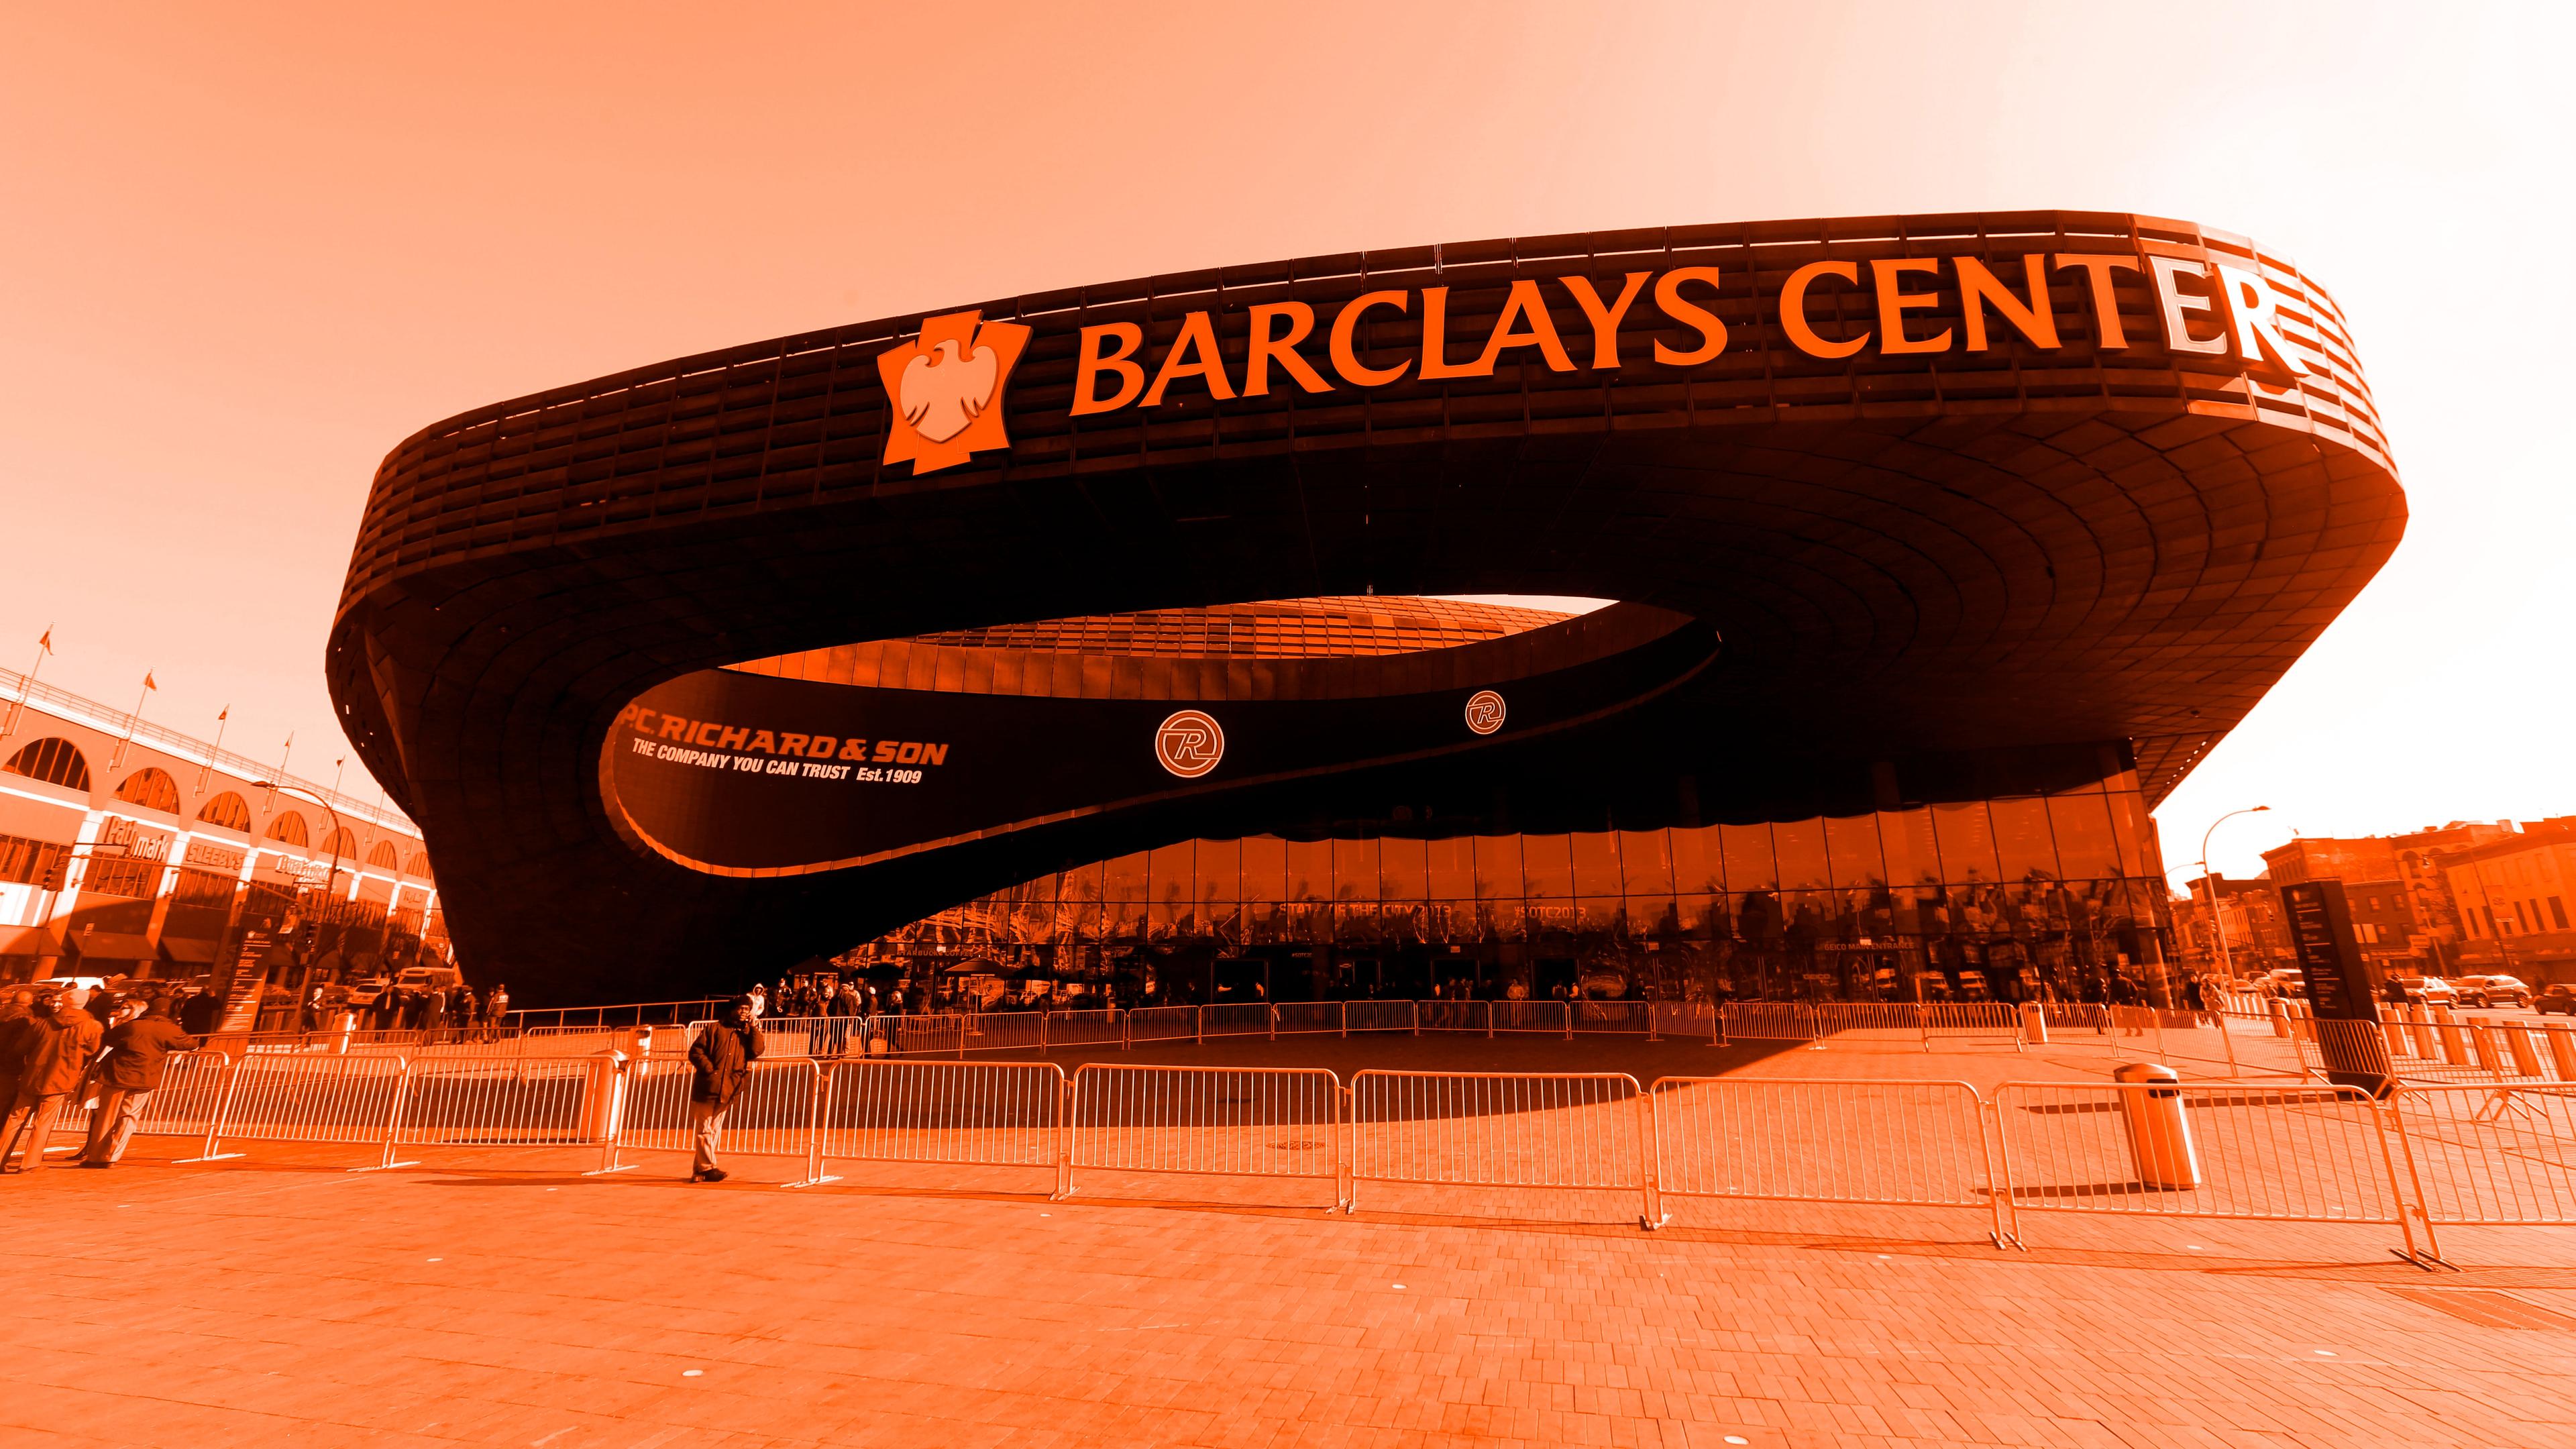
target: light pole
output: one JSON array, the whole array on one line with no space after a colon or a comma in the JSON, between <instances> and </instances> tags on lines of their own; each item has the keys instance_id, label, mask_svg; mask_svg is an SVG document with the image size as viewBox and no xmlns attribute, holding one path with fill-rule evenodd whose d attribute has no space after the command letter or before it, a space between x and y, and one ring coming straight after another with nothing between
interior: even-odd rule
<instances>
[{"instance_id":1,"label":"light pole","mask_svg":"<svg viewBox=\"0 0 2576 1449\"><path fill-rule=\"evenodd\" d=\"M2199 862L2202 872L2202 881L2207 893L2211 921L2221 952L2222 968L2229 980L2234 980L2231 954L2207 858L2207 849L2210 839L2218 825L2238 815L2265 812L2271 807L2264 805L2236 810L2220 817L2205 831Z\"/></svg>"},{"instance_id":2,"label":"light pole","mask_svg":"<svg viewBox=\"0 0 2576 1449\"><path fill-rule=\"evenodd\" d=\"M254 781L254 787L304 798L324 809L331 820L332 833L330 838L331 860L326 877L324 899L327 904L335 898L336 880L340 860L339 842L345 828L332 803L318 792L280 781ZM303 981L309 979L311 963L302 963L303 974L294 990L304 991Z\"/></svg>"}]
</instances>

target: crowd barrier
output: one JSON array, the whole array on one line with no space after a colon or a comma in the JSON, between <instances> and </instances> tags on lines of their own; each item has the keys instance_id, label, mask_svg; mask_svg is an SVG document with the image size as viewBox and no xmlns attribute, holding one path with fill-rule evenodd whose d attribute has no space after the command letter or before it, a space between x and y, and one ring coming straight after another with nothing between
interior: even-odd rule
<instances>
[{"instance_id":1,"label":"crowd barrier","mask_svg":"<svg viewBox=\"0 0 2576 1449\"><path fill-rule=\"evenodd\" d=\"M1665 1197L1919 1206L1982 1211L1998 1244L2020 1244L2026 1215L2068 1213L2397 1226L2407 1258L2438 1261L2441 1227L2576 1225L2576 1082L2391 1083L2380 1096L2353 1085L2011 1081L1984 1095L1960 1081L1665 1077L1643 1086L1629 1074L1361 1071L1345 1082L1328 1069L1087 1063L1069 1077L1053 1062L783 1057L756 1061L721 1124L720 1152L791 1161L790 1186L832 1181L831 1164L867 1161L1045 1170L1057 1195L1073 1193L1085 1172L1306 1179L1333 1184L1337 1203L1356 1211L1363 1183L1632 1194L1643 1224L1663 1223ZM412 1166L423 1147L596 1152L596 1172L632 1171L640 1154L690 1152L693 1073L677 1036L642 1053L412 1057L382 1053L192 1053L172 1057L137 1131L203 1143L184 1163L234 1159L255 1143L337 1145L369 1153L361 1172ZM55 1128L77 1140L88 1114L74 1109Z\"/></svg>"},{"instance_id":2,"label":"crowd barrier","mask_svg":"<svg viewBox=\"0 0 2576 1449\"><path fill-rule=\"evenodd\" d=\"M2289 1019L2303 1069L2320 1077L2330 1071L2377 1070L2417 1084L2474 1083L2576 1083L2576 1023L2462 1017L2447 1007L2413 1005L2382 1007L2380 1022L2329 1020L2303 1015Z\"/></svg>"}]
</instances>

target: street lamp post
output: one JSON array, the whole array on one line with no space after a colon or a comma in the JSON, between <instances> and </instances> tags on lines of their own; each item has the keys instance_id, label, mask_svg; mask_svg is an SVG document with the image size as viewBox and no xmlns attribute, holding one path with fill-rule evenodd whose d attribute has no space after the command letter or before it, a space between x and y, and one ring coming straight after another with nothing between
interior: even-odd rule
<instances>
[{"instance_id":1,"label":"street lamp post","mask_svg":"<svg viewBox=\"0 0 2576 1449\"><path fill-rule=\"evenodd\" d=\"M2210 839L2218 825L2238 815L2266 812L2270 807L2266 805L2240 809L2221 816L2205 831L2199 862L2202 873L2201 879L2207 894L2210 917L2222 956L2222 968L2229 980L2234 980L2232 958L2207 858L2207 850Z\"/></svg>"},{"instance_id":2,"label":"street lamp post","mask_svg":"<svg viewBox=\"0 0 2576 1449\"><path fill-rule=\"evenodd\" d=\"M326 876L324 898L327 903L334 898L340 861L340 838L345 832L344 825L330 801L315 791L280 781L253 781L255 787L306 799L324 809L331 822L331 860ZM300 980L294 988L300 993L305 988ZM311 963L304 963L304 969L309 973Z\"/></svg>"}]
</instances>

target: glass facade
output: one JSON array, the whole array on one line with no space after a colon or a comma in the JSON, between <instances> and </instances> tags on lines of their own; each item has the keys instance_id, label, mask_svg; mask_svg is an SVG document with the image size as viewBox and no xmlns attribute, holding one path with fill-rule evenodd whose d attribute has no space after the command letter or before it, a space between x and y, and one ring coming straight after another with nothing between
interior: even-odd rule
<instances>
[{"instance_id":1,"label":"glass facade","mask_svg":"<svg viewBox=\"0 0 2576 1449\"><path fill-rule=\"evenodd\" d=\"M1302 841L1270 836L1190 840L1041 875L871 942L857 954L877 960L972 954L1070 980L1125 978L1122 995L1205 1000L1257 989L1274 999L1454 993L1710 999L2098 999L2119 972L2153 995L2165 989L2165 885L2134 774L2078 790L1836 817L1654 829L1420 837L1394 834Z\"/></svg>"}]
</instances>

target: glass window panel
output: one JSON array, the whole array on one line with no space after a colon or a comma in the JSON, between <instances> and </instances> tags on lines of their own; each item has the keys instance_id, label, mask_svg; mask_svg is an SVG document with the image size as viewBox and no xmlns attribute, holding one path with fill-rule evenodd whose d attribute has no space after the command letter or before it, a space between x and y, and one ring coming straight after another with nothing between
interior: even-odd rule
<instances>
[{"instance_id":1,"label":"glass window panel","mask_svg":"<svg viewBox=\"0 0 2576 1449\"><path fill-rule=\"evenodd\" d=\"M1426 841L1426 898L1433 900L1470 900L1476 895L1474 841L1470 836Z\"/></svg>"},{"instance_id":2,"label":"glass window panel","mask_svg":"<svg viewBox=\"0 0 2576 1449\"><path fill-rule=\"evenodd\" d=\"M1145 898L1148 880L1147 855L1141 851L1111 859L1104 863L1103 896L1105 901L1126 902L1140 902Z\"/></svg>"},{"instance_id":3,"label":"glass window panel","mask_svg":"<svg viewBox=\"0 0 2576 1449\"><path fill-rule=\"evenodd\" d=\"M1238 919L1243 939L1250 942L1267 943L1279 940L1282 928L1279 918L1281 904L1275 899L1242 902Z\"/></svg>"},{"instance_id":4,"label":"glass window panel","mask_svg":"<svg viewBox=\"0 0 2576 1449\"><path fill-rule=\"evenodd\" d=\"M1377 901L1380 857L1379 842L1374 839L1336 840L1331 843L1333 866L1333 899L1340 902Z\"/></svg>"},{"instance_id":5,"label":"glass window panel","mask_svg":"<svg viewBox=\"0 0 2576 1449\"><path fill-rule=\"evenodd\" d=\"M1522 838L1515 835L1475 837L1473 843L1475 855L1474 893L1478 899L1519 898L1524 890L1521 865Z\"/></svg>"},{"instance_id":6,"label":"glass window panel","mask_svg":"<svg viewBox=\"0 0 2576 1449\"><path fill-rule=\"evenodd\" d=\"M1308 902L1292 902L1281 906L1277 913L1277 939L1286 942L1318 942L1329 928L1332 908L1327 904Z\"/></svg>"},{"instance_id":7,"label":"glass window panel","mask_svg":"<svg viewBox=\"0 0 2576 1449\"><path fill-rule=\"evenodd\" d=\"M1285 884L1286 868L1286 842L1278 836L1264 835L1242 839L1241 845L1242 899L1246 901L1276 902L1287 899Z\"/></svg>"},{"instance_id":8,"label":"glass window panel","mask_svg":"<svg viewBox=\"0 0 2576 1449\"><path fill-rule=\"evenodd\" d=\"M2115 846L2125 874L2138 877L2161 877L2163 872L2151 822L2140 795L2133 790L2111 792L2106 798L2112 816Z\"/></svg>"},{"instance_id":9,"label":"glass window panel","mask_svg":"<svg viewBox=\"0 0 2576 1449\"><path fill-rule=\"evenodd\" d=\"M1771 827L1764 822L1748 825L1725 825L1720 827L1725 880L1732 893L1776 888L1779 878L1772 848Z\"/></svg>"},{"instance_id":10,"label":"glass window panel","mask_svg":"<svg viewBox=\"0 0 2576 1449\"><path fill-rule=\"evenodd\" d=\"M1207 901L1200 904L1196 927L1199 934L1222 938L1228 941L1239 941L1243 939L1242 909L1239 903L1232 901Z\"/></svg>"},{"instance_id":11,"label":"glass window panel","mask_svg":"<svg viewBox=\"0 0 2576 1449\"><path fill-rule=\"evenodd\" d=\"M1578 928L1578 912L1576 902L1571 898L1533 898L1522 903L1521 915L1523 932L1533 937L1550 934L1570 936Z\"/></svg>"},{"instance_id":12,"label":"glass window panel","mask_svg":"<svg viewBox=\"0 0 2576 1449\"><path fill-rule=\"evenodd\" d=\"M1805 820L1773 823L1772 834L1779 869L1778 882L1784 888L1812 888L1824 886L1829 881L1822 819L1812 818Z\"/></svg>"},{"instance_id":13,"label":"glass window panel","mask_svg":"<svg viewBox=\"0 0 2576 1449\"><path fill-rule=\"evenodd\" d=\"M1412 942L1425 939L1427 907L1418 899L1386 902L1380 906L1380 920L1384 939L1391 942Z\"/></svg>"},{"instance_id":14,"label":"glass window panel","mask_svg":"<svg viewBox=\"0 0 2576 1449\"><path fill-rule=\"evenodd\" d=\"M1516 942L1524 939L1526 927L1524 902L1517 898L1497 900L1481 900L1477 903L1478 925L1478 939L1500 942Z\"/></svg>"},{"instance_id":15,"label":"glass window panel","mask_svg":"<svg viewBox=\"0 0 2576 1449\"><path fill-rule=\"evenodd\" d=\"M1379 900L1388 904L1419 902L1427 897L1427 858L1426 841L1389 837L1379 840Z\"/></svg>"},{"instance_id":16,"label":"glass window panel","mask_svg":"<svg viewBox=\"0 0 2576 1449\"><path fill-rule=\"evenodd\" d=\"M1828 818L1824 821L1831 883L1844 889L1863 889L1887 883L1885 865L1875 814L1853 817Z\"/></svg>"},{"instance_id":17,"label":"glass window panel","mask_svg":"<svg viewBox=\"0 0 2576 1449\"><path fill-rule=\"evenodd\" d=\"M1623 898L1616 896L1598 896L1586 895L1577 898L1578 917L1575 928L1585 932L1611 932L1624 930L1626 926Z\"/></svg>"},{"instance_id":18,"label":"glass window panel","mask_svg":"<svg viewBox=\"0 0 2576 1449\"><path fill-rule=\"evenodd\" d=\"M1933 806L1935 830L1943 883L1955 885L1972 881L1993 882L1996 878L1994 838L1985 801Z\"/></svg>"},{"instance_id":19,"label":"glass window panel","mask_svg":"<svg viewBox=\"0 0 2576 1449\"><path fill-rule=\"evenodd\" d=\"M1329 899L1331 884L1330 841L1301 842L1289 841L1286 853L1287 881L1287 899L1294 901L1321 901Z\"/></svg>"},{"instance_id":20,"label":"glass window panel","mask_svg":"<svg viewBox=\"0 0 2576 1449\"><path fill-rule=\"evenodd\" d=\"M1060 887L1057 910L1057 937L1064 942L1097 941L1104 866L1095 862L1064 873Z\"/></svg>"},{"instance_id":21,"label":"glass window panel","mask_svg":"<svg viewBox=\"0 0 2576 1449\"><path fill-rule=\"evenodd\" d=\"M1674 888L1671 836L1666 830L1620 832L1618 840L1622 871L1622 893L1631 897L1667 897Z\"/></svg>"},{"instance_id":22,"label":"glass window panel","mask_svg":"<svg viewBox=\"0 0 2576 1449\"><path fill-rule=\"evenodd\" d=\"M1569 837L1562 835L1534 835L1521 836L1525 895L1534 898L1565 898L1574 895Z\"/></svg>"},{"instance_id":23,"label":"glass window panel","mask_svg":"<svg viewBox=\"0 0 2576 1449\"><path fill-rule=\"evenodd\" d=\"M1240 843L1234 840L1203 840L1194 841L1194 876L1192 898L1201 903L1237 900L1240 892Z\"/></svg>"},{"instance_id":24,"label":"glass window panel","mask_svg":"<svg viewBox=\"0 0 2576 1449\"><path fill-rule=\"evenodd\" d=\"M2096 793L2050 796L2047 806L2063 874L2067 879L2091 879L2115 876L2123 873L2106 796Z\"/></svg>"},{"instance_id":25,"label":"glass window panel","mask_svg":"<svg viewBox=\"0 0 2576 1449\"><path fill-rule=\"evenodd\" d=\"M1668 832L1676 890L1685 893L1697 892L1716 893L1725 889L1719 828L1714 826L1686 828L1677 827Z\"/></svg>"},{"instance_id":26,"label":"glass window panel","mask_svg":"<svg viewBox=\"0 0 2576 1449\"><path fill-rule=\"evenodd\" d=\"M1426 904L1424 916L1426 939L1443 942L1461 942L1479 939L1480 932L1477 902L1465 899L1451 900L1434 899Z\"/></svg>"},{"instance_id":27,"label":"glass window panel","mask_svg":"<svg viewBox=\"0 0 2576 1449\"><path fill-rule=\"evenodd\" d=\"M1881 812L1879 821L1881 846L1887 862L1887 879L1891 885L1905 885L1938 882L1941 878L1931 811L1926 807L1918 807L1901 811Z\"/></svg>"},{"instance_id":28,"label":"glass window panel","mask_svg":"<svg viewBox=\"0 0 2576 1449\"><path fill-rule=\"evenodd\" d=\"M1334 923L1333 939L1337 942L1352 944L1374 944L1382 939L1379 909L1374 902L1337 904L1333 909Z\"/></svg>"},{"instance_id":29,"label":"glass window panel","mask_svg":"<svg viewBox=\"0 0 2576 1449\"><path fill-rule=\"evenodd\" d=\"M1147 916L1148 934L1155 939L1164 939L1173 935L1185 919L1195 919L1194 904L1183 893L1182 883L1174 881L1149 904Z\"/></svg>"},{"instance_id":30,"label":"glass window panel","mask_svg":"<svg viewBox=\"0 0 2576 1449\"><path fill-rule=\"evenodd\" d=\"M1618 896L1623 890L1618 836L1609 832L1581 832L1573 835L1569 841L1573 867L1572 893L1578 896Z\"/></svg>"},{"instance_id":31,"label":"glass window panel","mask_svg":"<svg viewBox=\"0 0 2576 1449\"><path fill-rule=\"evenodd\" d=\"M1157 903L1194 900L1196 896L1193 859L1195 842L1186 840L1152 850L1148 854L1149 898Z\"/></svg>"},{"instance_id":32,"label":"glass window panel","mask_svg":"<svg viewBox=\"0 0 2576 1449\"><path fill-rule=\"evenodd\" d=\"M2018 883L2036 876L2054 880L2060 873L2045 800L2037 797L2017 797L1990 801L1990 812L1995 832L2000 878Z\"/></svg>"}]
</instances>

